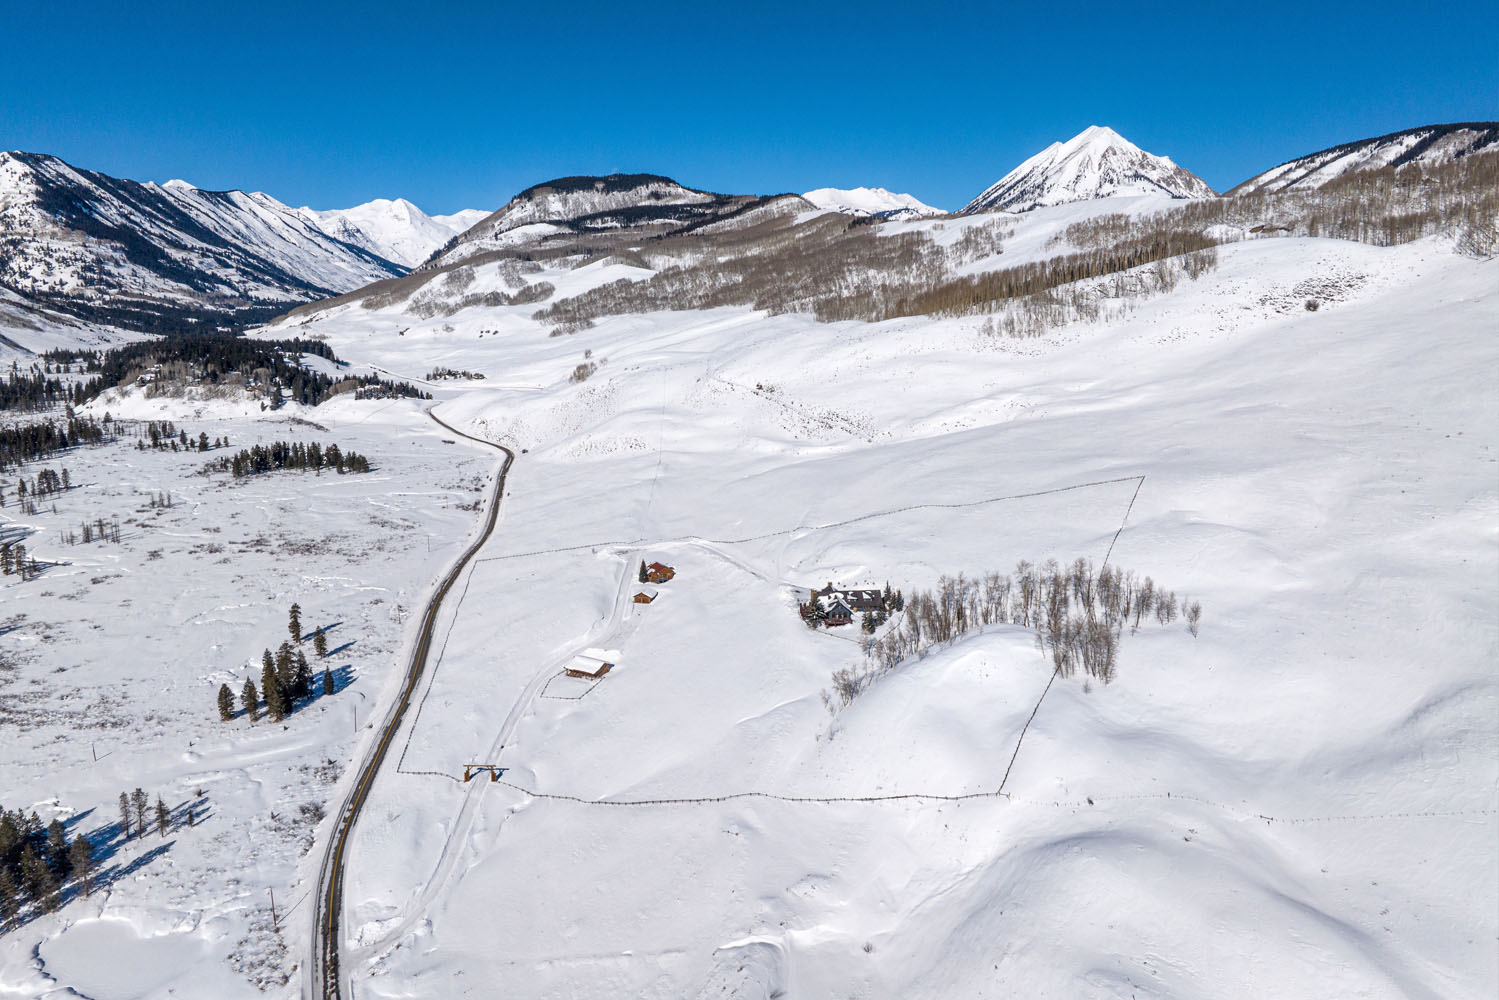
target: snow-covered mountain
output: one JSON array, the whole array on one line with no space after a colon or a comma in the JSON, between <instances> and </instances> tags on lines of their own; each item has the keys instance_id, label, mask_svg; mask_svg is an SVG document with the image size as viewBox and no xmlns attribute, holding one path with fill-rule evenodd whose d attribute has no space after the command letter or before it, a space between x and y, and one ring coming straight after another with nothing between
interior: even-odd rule
<instances>
[{"instance_id":1,"label":"snow-covered mountain","mask_svg":"<svg viewBox=\"0 0 1499 1000\"><path fill-rule=\"evenodd\" d=\"M451 215L430 216L405 198L373 200L352 208L321 211L303 207L300 212L327 234L408 268L416 266L430 257L432 253L492 213L476 209L464 210Z\"/></svg>"},{"instance_id":2,"label":"snow-covered mountain","mask_svg":"<svg viewBox=\"0 0 1499 1000\"><path fill-rule=\"evenodd\" d=\"M1434 166L1489 148L1499 148L1499 122L1434 125L1410 129L1378 137L1341 144L1288 162L1255 176L1230 190L1228 194L1245 194L1293 189L1302 190L1317 188L1347 173L1386 167L1400 167L1413 163Z\"/></svg>"},{"instance_id":3,"label":"snow-covered mountain","mask_svg":"<svg viewBox=\"0 0 1499 1000\"><path fill-rule=\"evenodd\" d=\"M657 232L710 221L743 209L761 198L717 194L688 188L667 177L650 174L614 174L606 176L564 177L533 186L517 194L507 204L464 233L438 255L434 262L453 263L483 252L560 233L617 232L624 229Z\"/></svg>"},{"instance_id":4,"label":"snow-covered mountain","mask_svg":"<svg viewBox=\"0 0 1499 1000\"><path fill-rule=\"evenodd\" d=\"M964 207L964 213L1000 209L1019 213L1043 206L1122 195L1159 195L1174 198L1199 198L1216 196L1208 183L1174 163L1171 159L1144 151L1106 126L1091 126L1065 143L1055 143L1018 166Z\"/></svg>"},{"instance_id":5,"label":"snow-covered mountain","mask_svg":"<svg viewBox=\"0 0 1499 1000\"><path fill-rule=\"evenodd\" d=\"M858 187L851 189L822 188L804 193L802 197L820 209L864 217L874 217L899 220L948 214L942 210L923 203L911 195L892 192L884 188Z\"/></svg>"},{"instance_id":6,"label":"snow-covered mountain","mask_svg":"<svg viewBox=\"0 0 1499 1000\"><path fill-rule=\"evenodd\" d=\"M135 330L175 329L189 323L216 324L266 318L290 306L405 273L405 268L371 250L330 235L298 211L261 192L203 190L177 179L158 186L73 167L52 155L0 151L0 284L38 307Z\"/></svg>"}]
</instances>

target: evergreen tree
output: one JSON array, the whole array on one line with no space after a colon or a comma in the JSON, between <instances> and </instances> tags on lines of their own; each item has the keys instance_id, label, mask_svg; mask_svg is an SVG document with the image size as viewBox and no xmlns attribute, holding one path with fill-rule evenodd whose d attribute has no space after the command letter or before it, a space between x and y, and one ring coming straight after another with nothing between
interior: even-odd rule
<instances>
[{"instance_id":1,"label":"evergreen tree","mask_svg":"<svg viewBox=\"0 0 1499 1000\"><path fill-rule=\"evenodd\" d=\"M293 656L290 643L283 641L277 652L275 659L275 671L284 707L285 713L289 713L293 705L296 692L296 682Z\"/></svg>"},{"instance_id":2,"label":"evergreen tree","mask_svg":"<svg viewBox=\"0 0 1499 1000\"><path fill-rule=\"evenodd\" d=\"M47 846L46 859L54 874L56 882L60 884L69 876L68 844L65 827L59 819L54 818L47 827Z\"/></svg>"},{"instance_id":3,"label":"evergreen tree","mask_svg":"<svg viewBox=\"0 0 1499 1000\"><path fill-rule=\"evenodd\" d=\"M234 710L234 695L227 683L223 683L219 690L217 699L219 715L222 721L228 721L233 718Z\"/></svg>"},{"instance_id":4,"label":"evergreen tree","mask_svg":"<svg viewBox=\"0 0 1499 1000\"><path fill-rule=\"evenodd\" d=\"M642 559L639 569L638 576L639 582L643 584L648 582L648 572L646 562Z\"/></svg>"},{"instance_id":5,"label":"evergreen tree","mask_svg":"<svg viewBox=\"0 0 1499 1000\"><path fill-rule=\"evenodd\" d=\"M242 704L245 712L253 722L258 721L259 709L259 695L253 681L247 678L242 691Z\"/></svg>"},{"instance_id":6,"label":"evergreen tree","mask_svg":"<svg viewBox=\"0 0 1499 1000\"><path fill-rule=\"evenodd\" d=\"M160 836L164 838L168 829L170 817L170 813L168 808L159 794L155 807L156 818Z\"/></svg>"},{"instance_id":7,"label":"evergreen tree","mask_svg":"<svg viewBox=\"0 0 1499 1000\"><path fill-rule=\"evenodd\" d=\"M19 909L20 901L20 891L9 869L0 866L0 933L9 929Z\"/></svg>"},{"instance_id":8,"label":"evergreen tree","mask_svg":"<svg viewBox=\"0 0 1499 1000\"><path fill-rule=\"evenodd\" d=\"M79 879L85 898L89 896L91 887L90 880L93 861L93 849L89 840L81 835L77 835L73 841L68 853L72 870Z\"/></svg>"},{"instance_id":9,"label":"evergreen tree","mask_svg":"<svg viewBox=\"0 0 1499 1000\"><path fill-rule=\"evenodd\" d=\"M137 838L144 837L145 825L144 819L149 802L148 797L141 788L137 787L131 794L131 801L136 817Z\"/></svg>"},{"instance_id":10,"label":"evergreen tree","mask_svg":"<svg viewBox=\"0 0 1499 1000\"><path fill-rule=\"evenodd\" d=\"M327 638L323 629L320 625L315 631L313 641L315 654L320 658L326 657L328 653Z\"/></svg>"},{"instance_id":11,"label":"evergreen tree","mask_svg":"<svg viewBox=\"0 0 1499 1000\"><path fill-rule=\"evenodd\" d=\"M35 902L46 912L51 912L56 906L55 893L56 885L51 871L32 845L28 843L23 849L19 861L19 869L22 883L29 898Z\"/></svg>"},{"instance_id":12,"label":"evergreen tree","mask_svg":"<svg viewBox=\"0 0 1499 1000\"><path fill-rule=\"evenodd\" d=\"M334 694L334 680L330 670L325 667L322 679L322 692L325 696Z\"/></svg>"},{"instance_id":13,"label":"evergreen tree","mask_svg":"<svg viewBox=\"0 0 1499 1000\"><path fill-rule=\"evenodd\" d=\"M300 613L300 608L299 604L294 602L290 607L289 616L289 630L293 641L299 644L302 642L302 633Z\"/></svg>"},{"instance_id":14,"label":"evergreen tree","mask_svg":"<svg viewBox=\"0 0 1499 1000\"><path fill-rule=\"evenodd\" d=\"M312 693L312 679L309 664L302 650L298 649L295 654L295 664L294 668L295 688L297 696L303 698L310 697Z\"/></svg>"},{"instance_id":15,"label":"evergreen tree","mask_svg":"<svg viewBox=\"0 0 1499 1000\"><path fill-rule=\"evenodd\" d=\"M265 702L267 712L273 720L280 721L286 715L286 708L273 663L269 659L269 654L267 650L267 659L263 667L262 677L261 692Z\"/></svg>"},{"instance_id":16,"label":"evergreen tree","mask_svg":"<svg viewBox=\"0 0 1499 1000\"><path fill-rule=\"evenodd\" d=\"M129 839L131 810L129 799L126 793L122 791L119 797L119 804L121 815L122 836L127 840Z\"/></svg>"}]
</instances>

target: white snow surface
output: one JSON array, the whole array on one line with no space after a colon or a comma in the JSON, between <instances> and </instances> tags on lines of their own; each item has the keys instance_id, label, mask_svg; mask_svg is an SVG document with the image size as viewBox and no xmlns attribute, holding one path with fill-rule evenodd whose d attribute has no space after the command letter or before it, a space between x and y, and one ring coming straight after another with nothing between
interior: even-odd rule
<instances>
[{"instance_id":1,"label":"white snow surface","mask_svg":"<svg viewBox=\"0 0 1499 1000\"><path fill-rule=\"evenodd\" d=\"M300 211L331 236L369 251L408 268L421 264L447 242L490 214L481 210L463 210L452 215L429 216L405 198L373 200L352 208L321 211L303 207Z\"/></svg>"},{"instance_id":2,"label":"white snow surface","mask_svg":"<svg viewBox=\"0 0 1499 1000\"><path fill-rule=\"evenodd\" d=\"M911 195L895 193L883 188L858 187L850 189L822 188L804 193L802 197L819 209L860 216L870 216L901 220L946 214L943 210L924 204Z\"/></svg>"},{"instance_id":3,"label":"white snow surface","mask_svg":"<svg viewBox=\"0 0 1499 1000\"><path fill-rule=\"evenodd\" d=\"M1170 158L1147 153L1108 127L1092 125L1065 143L1058 141L1020 164L966 206L964 212L991 210L1023 212L1039 207L1114 196L1147 195L1181 198L1213 197L1215 193L1204 181L1174 163Z\"/></svg>"},{"instance_id":4,"label":"white snow surface","mask_svg":"<svg viewBox=\"0 0 1499 1000\"><path fill-rule=\"evenodd\" d=\"M983 335L980 317L827 324L739 309L608 317L580 333L550 338L530 306L474 307L424 320L401 305L333 308L265 331L324 337L341 357L404 378L444 366L487 378L430 385L444 420L517 450L498 527L441 610L433 661L352 840L343 961L359 998L506 995L536 997L1492 997L1499 989L1499 678L1499 400L1491 390L1499 361L1499 262L1462 259L1439 239L1388 249L1321 239L1268 239L1222 247L1219 268L1114 318L1020 341ZM85 831L108 825L121 786L206 791L213 812L200 827L120 847L132 875L0 938L0 995L262 996L227 957L275 950L263 898L276 889L289 968L307 949L310 881L331 820L283 828L270 820L303 802L338 802L347 784L306 765L353 758L374 734L350 729L388 706L418 617L407 615L482 515L437 500L470 492L495 458L423 424L417 403L341 399L314 410L263 417L182 400L172 414L191 431L349 442L378 465L369 477L271 476L236 485L193 475L197 457L113 451L58 513L25 520L38 555L67 565L26 584L0 577L0 597L28 656L0 682L45 710L7 742L5 804L73 810ZM1151 623L1124 637L1115 683L1055 679L1028 630L995 626L900 666L835 715L823 706L832 671L864 662L852 629L808 631L794 609L808 585L930 587L941 573L1009 571L1017 561L1084 558L1135 570L1203 603L1202 633ZM242 682L300 594L305 620L347 622L354 685L275 726L215 721L211 691ZM139 513L118 550L61 546L59 530L94 511L131 510L119 490L181 489L181 506ZM601 262L531 275L567 294L642 271ZM1019 254L1085 210L1070 204L1013 219ZM132 691L107 731L80 733L78 713L103 686ZM160 980L134 969L101 979L87 954L160 956ZM649 606L632 603L642 559L677 568ZM601 680L558 676L578 654L622 664ZM164 404L130 395L96 403L142 417ZM469 293L505 289L498 264L477 267ZM459 780L475 760L505 767L502 782ZM583 382L568 377L586 355L599 367ZM297 977L269 995L298 996Z\"/></svg>"}]
</instances>

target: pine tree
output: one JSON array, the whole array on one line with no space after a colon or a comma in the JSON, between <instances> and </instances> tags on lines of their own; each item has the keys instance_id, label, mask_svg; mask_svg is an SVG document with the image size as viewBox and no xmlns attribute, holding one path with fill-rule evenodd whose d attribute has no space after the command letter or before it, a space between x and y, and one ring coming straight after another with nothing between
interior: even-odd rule
<instances>
[{"instance_id":1,"label":"pine tree","mask_svg":"<svg viewBox=\"0 0 1499 1000\"><path fill-rule=\"evenodd\" d=\"M295 704L296 682L293 656L290 643L283 641L277 652L275 660L276 674L285 714L289 714Z\"/></svg>"},{"instance_id":2,"label":"pine tree","mask_svg":"<svg viewBox=\"0 0 1499 1000\"><path fill-rule=\"evenodd\" d=\"M313 641L315 654L320 658L326 657L328 653L327 639L323 628L319 625L314 634Z\"/></svg>"},{"instance_id":3,"label":"pine tree","mask_svg":"<svg viewBox=\"0 0 1499 1000\"><path fill-rule=\"evenodd\" d=\"M252 680L247 678L242 691L242 703L244 711L253 722L258 721L259 709L259 694Z\"/></svg>"},{"instance_id":4,"label":"pine tree","mask_svg":"<svg viewBox=\"0 0 1499 1000\"><path fill-rule=\"evenodd\" d=\"M144 837L145 825L144 819L149 802L148 797L141 788L137 787L131 794L131 802L136 815L137 838Z\"/></svg>"},{"instance_id":5,"label":"pine tree","mask_svg":"<svg viewBox=\"0 0 1499 1000\"><path fill-rule=\"evenodd\" d=\"M30 843L24 847L19 860L19 869L22 883L29 898L36 902L45 912L51 912L56 907L55 892L56 885L51 871Z\"/></svg>"},{"instance_id":6,"label":"pine tree","mask_svg":"<svg viewBox=\"0 0 1499 1000\"><path fill-rule=\"evenodd\" d=\"M69 873L68 844L65 827L59 819L54 818L47 827L47 846L46 859L53 872L58 883L65 881Z\"/></svg>"},{"instance_id":7,"label":"pine tree","mask_svg":"<svg viewBox=\"0 0 1499 1000\"><path fill-rule=\"evenodd\" d=\"M302 633L300 613L300 608L299 604L294 602L290 607L289 616L289 630L293 642L300 644L302 641Z\"/></svg>"},{"instance_id":8,"label":"pine tree","mask_svg":"<svg viewBox=\"0 0 1499 1000\"><path fill-rule=\"evenodd\" d=\"M19 908L20 891L8 868L0 867L0 933L9 929Z\"/></svg>"},{"instance_id":9,"label":"pine tree","mask_svg":"<svg viewBox=\"0 0 1499 1000\"><path fill-rule=\"evenodd\" d=\"M638 576L639 582L643 584L648 582L648 572L646 562L642 559L640 564Z\"/></svg>"},{"instance_id":10,"label":"pine tree","mask_svg":"<svg viewBox=\"0 0 1499 1000\"><path fill-rule=\"evenodd\" d=\"M159 794L155 807L156 818L160 836L164 838L169 826L170 813L168 808Z\"/></svg>"},{"instance_id":11,"label":"pine tree","mask_svg":"<svg viewBox=\"0 0 1499 1000\"><path fill-rule=\"evenodd\" d=\"M267 659L263 667L262 677L261 692L264 698L267 712L273 720L280 721L286 715L286 709L273 663L269 659L269 652L267 652Z\"/></svg>"},{"instance_id":12,"label":"pine tree","mask_svg":"<svg viewBox=\"0 0 1499 1000\"><path fill-rule=\"evenodd\" d=\"M93 859L93 849L89 840L81 835L77 835L73 841L68 853L72 870L79 879L85 898L89 897L91 886L90 881Z\"/></svg>"},{"instance_id":13,"label":"pine tree","mask_svg":"<svg viewBox=\"0 0 1499 1000\"><path fill-rule=\"evenodd\" d=\"M119 803L122 821L121 825L123 838L128 840L130 835L130 825L131 809L129 799L126 793L122 791L119 797Z\"/></svg>"},{"instance_id":14,"label":"pine tree","mask_svg":"<svg viewBox=\"0 0 1499 1000\"><path fill-rule=\"evenodd\" d=\"M325 667L322 679L322 692L325 697L334 693L334 680L330 670Z\"/></svg>"},{"instance_id":15,"label":"pine tree","mask_svg":"<svg viewBox=\"0 0 1499 1000\"><path fill-rule=\"evenodd\" d=\"M297 696L305 698L312 695L312 679L309 664L302 650L298 649L295 655L295 662L294 673Z\"/></svg>"},{"instance_id":16,"label":"pine tree","mask_svg":"<svg viewBox=\"0 0 1499 1000\"><path fill-rule=\"evenodd\" d=\"M219 690L217 699L219 715L222 721L228 721L233 718L234 710L234 695L227 683L223 683Z\"/></svg>"}]
</instances>

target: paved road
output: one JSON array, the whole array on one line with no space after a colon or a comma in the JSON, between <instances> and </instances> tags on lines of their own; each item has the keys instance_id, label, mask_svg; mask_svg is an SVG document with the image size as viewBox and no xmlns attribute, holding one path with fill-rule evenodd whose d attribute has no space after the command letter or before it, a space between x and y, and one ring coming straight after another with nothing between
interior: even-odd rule
<instances>
[{"instance_id":1,"label":"paved road","mask_svg":"<svg viewBox=\"0 0 1499 1000\"><path fill-rule=\"evenodd\" d=\"M459 558L439 584L425 610L421 628L408 665L405 683L378 737L368 751L340 809L319 870L311 940L312 954L308 967L310 996L330 1000L344 996L340 965L341 915L345 870L350 837L377 774L383 763L426 668L439 607L472 558L489 539L496 525L508 472L516 456L511 450L457 430L429 412L432 419L450 433L497 449L506 455L497 477L482 533Z\"/></svg>"}]
</instances>

